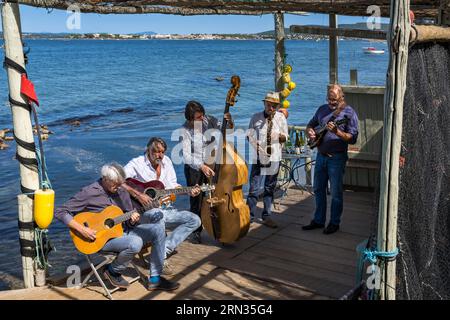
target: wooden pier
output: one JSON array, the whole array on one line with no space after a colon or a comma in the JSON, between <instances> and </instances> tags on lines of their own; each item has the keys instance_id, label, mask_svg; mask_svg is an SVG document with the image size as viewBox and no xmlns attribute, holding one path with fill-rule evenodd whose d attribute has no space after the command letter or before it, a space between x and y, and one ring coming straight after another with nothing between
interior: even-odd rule
<instances>
[{"instance_id":1,"label":"wooden pier","mask_svg":"<svg viewBox=\"0 0 450 320\"><path fill-rule=\"evenodd\" d=\"M180 282L180 288L173 292L148 292L140 281L135 282L126 290L113 293L113 298L119 300L156 299L221 299L230 300L253 299L339 299L355 286L357 258L356 246L369 236L374 218L376 200L373 193L345 191L344 196L344 212L340 231L331 235L323 235L322 230L302 231L301 226L309 223L314 207L314 196L296 189L289 189L288 194L274 212L274 219L280 224L276 230L254 222L247 236L233 245L222 246L203 233L203 243L197 246L186 241L179 246L178 253L168 260L176 272L168 278ZM0 292L0 299L91 300L106 299L103 290L98 283L94 283L83 289L67 288L63 280L62 283L45 287ZM148 273L148 266L141 265L142 272Z\"/></svg>"}]
</instances>

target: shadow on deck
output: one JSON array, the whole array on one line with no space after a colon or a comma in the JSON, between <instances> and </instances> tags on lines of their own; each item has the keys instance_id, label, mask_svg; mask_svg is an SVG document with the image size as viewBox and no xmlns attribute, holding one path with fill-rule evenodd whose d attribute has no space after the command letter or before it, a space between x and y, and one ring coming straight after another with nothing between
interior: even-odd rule
<instances>
[{"instance_id":1,"label":"shadow on deck","mask_svg":"<svg viewBox=\"0 0 450 320\"><path fill-rule=\"evenodd\" d=\"M338 299L355 286L357 257L355 247L369 236L373 215L375 200L373 193L361 192L344 192L344 213L340 231L331 235L323 235L322 230L302 231L301 226L309 223L314 207L314 198L308 194L292 188L274 213L274 218L279 224L278 229L270 229L258 223L253 223L248 235L233 245L222 246L203 233L203 244L195 245L186 241L179 246L178 254L168 260L177 273L171 278L181 283L180 288L174 292L148 292L141 282L135 282L126 291L118 291L113 294L114 299L253 299ZM106 299L100 286L95 283L84 289L71 289L64 286L53 286L0 292L0 299ZM141 271L148 272L147 265Z\"/></svg>"}]
</instances>

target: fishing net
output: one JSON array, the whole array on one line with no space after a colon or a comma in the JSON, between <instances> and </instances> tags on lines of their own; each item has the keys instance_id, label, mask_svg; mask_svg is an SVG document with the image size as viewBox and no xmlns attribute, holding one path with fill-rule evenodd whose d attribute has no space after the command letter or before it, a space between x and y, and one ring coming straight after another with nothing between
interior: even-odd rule
<instances>
[{"instance_id":1,"label":"fishing net","mask_svg":"<svg viewBox=\"0 0 450 320\"><path fill-rule=\"evenodd\" d=\"M397 259L397 299L450 299L450 150L450 127L448 123L450 119L450 44L427 43L414 45L409 51L407 81L407 87L405 96L400 171L400 182L398 216L398 244L400 253Z\"/></svg>"}]
</instances>

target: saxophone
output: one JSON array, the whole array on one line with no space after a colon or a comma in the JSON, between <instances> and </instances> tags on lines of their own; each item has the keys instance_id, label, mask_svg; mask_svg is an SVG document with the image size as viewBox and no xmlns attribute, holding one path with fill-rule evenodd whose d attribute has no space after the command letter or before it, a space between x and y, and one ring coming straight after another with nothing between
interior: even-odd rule
<instances>
[{"instance_id":1,"label":"saxophone","mask_svg":"<svg viewBox=\"0 0 450 320\"><path fill-rule=\"evenodd\" d=\"M266 147L266 152L269 157L272 153L272 144L271 137L273 125L273 121L274 113L273 113L267 118L268 120L268 124L266 142L267 142Z\"/></svg>"}]
</instances>

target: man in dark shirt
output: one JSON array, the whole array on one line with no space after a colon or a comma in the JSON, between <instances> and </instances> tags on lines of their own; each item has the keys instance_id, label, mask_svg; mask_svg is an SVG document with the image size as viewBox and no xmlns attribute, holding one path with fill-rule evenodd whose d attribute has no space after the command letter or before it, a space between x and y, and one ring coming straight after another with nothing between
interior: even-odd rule
<instances>
[{"instance_id":1,"label":"man in dark shirt","mask_svg":"<svg viewBox=\"0 0 450 320\"><path fill-rule=\"evenodd\" d=\"M333 85L329 88L327 97L328 103L319 107L312 119L308 122L306 132L311 140L316 139L316 133L315 128L326 126L327 130L322 142L318 146L318 151L315 164L314 175L314 188L316 207L314 218L309 225L303 226L303 230L310 230L324 227L326 219L327 199L326 192L328 180L330 181L331 193L332 198L331 207L331 215L329 224L324 230L324 234L330 234L339 230L340 220L343 209L343 179L344 171L347 159L348 144L355 144L358 136L358 118L356 112L345 102L342 88L338 85ZM348 118L348 122L337 126L335 122L345 118Z\"/></svg>"},{"instance_id":2,"label":"man in dark shirt","mask_svg":"<svg viewBox=\"0 0 450 320\"><path fill-rule=\"evenodd\" d=\"M101 250L103 252L114 252L118 255L113 262L105 267L104 276L116 287L126 288L130 285L121 275L135 255L141 251L143 244L152 242L152 247L150 263L150 277L147 289L152 290L173 290L178 288L179 284L166 280L161 276L165 254L165 227L161 216L155 216L154 211L147 211L141 217L137 212L133 213L130 220L124 224L124 232L123 236L109 240ZM55 216L70 228L85 238L92 240L96 240L96 231L75 221L73 216L82 212L100 212L107 207L113 205L117 206L125 212L134 210L129 193L121 187L125 180L125 173L122 167L116 163L112 163L103 166L101 170L101 179L83 188L63 205L56 209Z\"/></svg>"}]
</instances>

